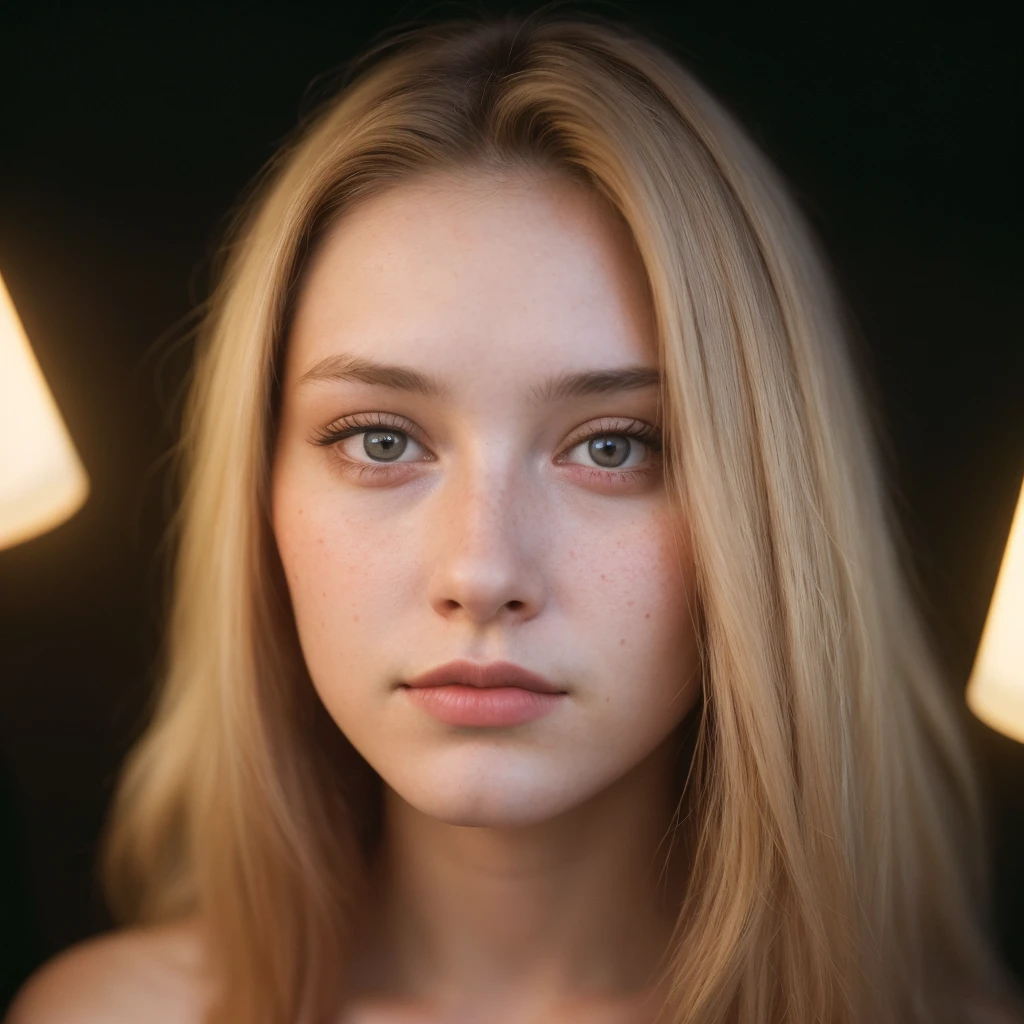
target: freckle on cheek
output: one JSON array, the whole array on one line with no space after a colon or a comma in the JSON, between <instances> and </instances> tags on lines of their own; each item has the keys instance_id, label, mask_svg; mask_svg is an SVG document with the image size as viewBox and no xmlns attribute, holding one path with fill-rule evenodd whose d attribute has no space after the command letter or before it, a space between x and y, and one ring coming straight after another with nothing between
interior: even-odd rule
<instances>
[{"instance_id":1,"label":"freckle on cheek","mask_svg":"<svg viewBox=\"0 0 1024 1024\"><path fill-rule=\"evenodd\" d=\"M644 619L649 619L650 617L650 612L646 612L644 617L646 618Z\"/></svg>"}]
</instances>

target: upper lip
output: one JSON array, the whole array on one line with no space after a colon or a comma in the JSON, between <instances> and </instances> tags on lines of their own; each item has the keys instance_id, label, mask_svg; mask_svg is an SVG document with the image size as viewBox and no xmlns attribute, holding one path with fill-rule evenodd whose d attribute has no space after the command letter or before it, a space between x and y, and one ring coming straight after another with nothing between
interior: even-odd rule
<instances>
[{"instance_id":1,"label":"upper lip","mask_svg":"<svg viewBox=\"0 0 1024 1024\"><path fill-rule=\"evenodd\" d=\"M564 693L565 691L538 674L529 671L513 663L501 661L484 664L477 663L462 659L444 664L406 681L405 685L416 688L452 684L458 684L485 688L507 686L517 687L536 692L553 693Z\"/></svg>"}]
</instances>

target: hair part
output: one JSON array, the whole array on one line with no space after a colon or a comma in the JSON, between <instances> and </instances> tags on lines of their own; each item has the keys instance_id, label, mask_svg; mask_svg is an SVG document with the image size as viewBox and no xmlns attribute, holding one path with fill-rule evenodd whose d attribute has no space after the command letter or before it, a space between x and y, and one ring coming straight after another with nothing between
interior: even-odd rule
<instances>
[{"instance_id":1,"label":"hair part","mask_svg":"<svg viewBox=\"0 0 1024 1024\"><path fill-rule=\"evenodd\" d=\"M665 969L669 995L661 1020L718 1024L1010 1021L1011 993L986 934L983 833L974 776L943 678L909 586L905 544L884 490L876 433L825 256L773 167L729 113L664 46L599 16L539 14L459 20L394 33L351 66L359 73L316 111L268 166L235 221L203 328L182 433L183 496L161 693L153 721L130 758L116 797L104 859L111 905L125 921L159 921L199 911L222 986L208 1022L318 1022L337 1010L337 970L356 942L379 815L379 782L328 716L307 677L270 525L269 486L281 354L303 269L329 227L357 204L412 179L471 182L494 176L561 174L602 195L626 221L647 273L663 376L666 486L693 541L705 688L673 839L685 860L686 887Z\"/></svg>"}]
</instances>

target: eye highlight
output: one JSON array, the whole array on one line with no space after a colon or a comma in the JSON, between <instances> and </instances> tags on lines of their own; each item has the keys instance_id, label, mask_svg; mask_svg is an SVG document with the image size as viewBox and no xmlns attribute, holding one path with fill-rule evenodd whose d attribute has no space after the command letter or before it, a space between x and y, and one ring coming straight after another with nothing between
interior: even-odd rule
<instances>
[{"instance_id":1,"label":"eye highlight","mask_svg":"<svg viewBox=\"0 0 1024 1024\"><path fill-rule=\"evenodd\" d=\"M588 479L606 486L648 480L659 470L663 436L657 427L634 419L606 418L583 428L570 438L555 460L557 464L574 465ZM345 472L354 473L358 479L386 480L404 472L398 467L417 462L432 462L437 460L429 451L424 457L399 461L409 449L409 443L427 450L416 438L419 429L404 417L378 413L361 413L340 418L312 435L308 440L317 446L334 447ZM371 460L365 463L341 451L341 442L363 434L363 453ZM584 449L584 457L594 460L591 465L569 458L578 449ZM638 451L643 457L639 463L629 461Z\"/></svg>"}]
</instances>

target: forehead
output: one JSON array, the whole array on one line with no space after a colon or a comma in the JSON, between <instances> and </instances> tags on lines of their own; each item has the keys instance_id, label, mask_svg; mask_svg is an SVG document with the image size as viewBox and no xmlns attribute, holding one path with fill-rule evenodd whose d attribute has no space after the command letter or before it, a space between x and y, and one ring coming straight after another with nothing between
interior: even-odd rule
<instances>
[{"instance_id":1,"label":"forehead","mask_svg":"<svg viewBox=\"0 0 1024 1024\"><path fill-rule=\"evenodd\" d=\"M289 342L286 375L293 378L319 360L341 352L430 368L436 374L483 366L509 379L582 365L658 364L646 275L627 225L604 198L564 176L489 175L472 178L440 175L395 187L350 209L328 233L305 271Z\"/></svg>"}]
</instances>

